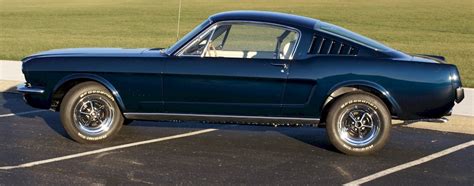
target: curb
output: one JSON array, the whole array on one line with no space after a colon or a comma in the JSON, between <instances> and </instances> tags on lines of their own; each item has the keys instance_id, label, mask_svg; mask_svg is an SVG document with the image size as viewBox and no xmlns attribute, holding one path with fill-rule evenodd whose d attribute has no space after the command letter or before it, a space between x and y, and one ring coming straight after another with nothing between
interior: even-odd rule
<instances>
[{"instance_id":1,"label":"curb","mask_svg":"<svg viewBox=\"0 0 474 186\"><path fill-rule=\"evenodd\" d=\"M22 65L21 61L14 61L4 60L0 60L0 80L14 81L18 81L23 82L25 81L24 77L22 73Z\"/></svg>"},{"instance_id":2,"label":"curb","mask_svg":"<svg viewBox=\"0 0 474 186\"><path fill-rule=\"evenodd\" d=\"M16 92L15 90L11 90L11 87L15 87L18 84L25 81L24 77L21 71L22 67L21 61L0 60L0 92L4 91L12 92ZM452 114L464 116L474 116L474 88L464 88L465 94L465 98L461 103L454 106ZM5 80L8 82L1 82Z\"/></svg>"},{"instance_id":3,"label":"curb","mask_svg":"<svg viewBox=\"0 0 474 186\"><path fill-rule=\"evenodd\" d=\"M452 115L452 116L445 117L449 120L448 121L444 123L440 123L421 121L416 122L412 123L407 123L403 121L397 120L392 120L393 127L394 126L398 126L414 128L425 129L437 131L450 132L460 133L474 135L474 127L471 126L474 124L474 117L470 116Z\"/></svg>"},{"instance_id":4,"label":"curb","mask_svg":"<svg viewBox=\"0 0 474 186\"><path fill-rule=\"evenodd\" d=\"M23 82L19 81L12 81L0 80L0 92L15 93L20 93L16 90L16 86L21 83Z\"/></svg>"},{"instance_id":5,"label":"curb","mask_svg":"<svg viewBox=\"0 0 474 186\"><path fill-rule=\"evenodd\" d=\"M452 113L457 115L468 116L474 116L474 89L470 88L464 88L465 97L463 101L460 104L456 104L454 108Z\"/></svg>"}]
</instances>

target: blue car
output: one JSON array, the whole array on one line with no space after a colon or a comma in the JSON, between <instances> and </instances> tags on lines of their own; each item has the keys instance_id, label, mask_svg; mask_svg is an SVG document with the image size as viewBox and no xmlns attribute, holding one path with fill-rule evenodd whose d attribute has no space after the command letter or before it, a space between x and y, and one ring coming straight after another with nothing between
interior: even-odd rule
<instances>
[{"instance_id":1,"label":"blue car","mask_svg":"<svg viewBox=\"0 0 474 186\"><path fill-rule=\"evenodd\" d=\"M136 120L184 120L281 125L317 125L326 127L330 141L341 152L352 155L366 155L380 150L388 140L392 119L407 120L434 119L449 115L453 106L463 100L464 94L457 67L446 63L444 57L431 55L412 55L393 49L378 42L338 26L311 18L281 13L254 11L233 11L212 15L180 40L168 48L123 49L117 48L86 48L51 50L23 58L23 72L27 82L18 88L29 105L38 108L59 111L62 124L71 138L81 143L94 143L108 140L118 133L122 126Z\"/></svg>"}]
</instances>

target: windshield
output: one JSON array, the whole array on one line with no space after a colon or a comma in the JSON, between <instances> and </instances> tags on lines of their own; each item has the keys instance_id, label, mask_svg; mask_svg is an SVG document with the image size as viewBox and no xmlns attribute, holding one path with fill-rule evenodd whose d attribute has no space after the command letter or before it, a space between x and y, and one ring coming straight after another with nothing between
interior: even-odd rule
<instances>
[{"instance_id":1,"label":"windshield","mask_svg":"<svg viewBox=\"0 0 474 186\"><path fill-rule=\"evenodd\" d=\"M196 35L202 30L212 23L207 18L206 20L197 26L190 32L183 37L173 45L166 49L165 48L165 53L169 55L183 45L188 41L194 37Z\"/></svg>"},{"instance_id":2,"label":"windshield","mask_svg":"<svg viewBox=\"0 0 474 186\"><path fill-rule=\"evenodd\" d=\"M332 33L336 35L355 42L369 47L379 51L388 51L393 50L393 49L381 43L374 40L361 35L353 32L344 28L331 24L323 22L320 22L320 29L327 32Z\"/></svg>"}]
</instances>

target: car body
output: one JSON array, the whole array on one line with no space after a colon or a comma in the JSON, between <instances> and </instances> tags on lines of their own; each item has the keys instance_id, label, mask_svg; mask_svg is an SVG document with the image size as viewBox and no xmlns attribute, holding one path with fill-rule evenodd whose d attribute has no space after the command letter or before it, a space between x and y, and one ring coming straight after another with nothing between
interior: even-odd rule
<instances>
[{"instance_id":1,"label":"car body","mask_svg":"<svg viewBox=\"0 0 474 186\"><path fill-rule=\"evenodd\" d=\"M33 107L58 111L68 90L81 82L94 81L105 87L112 95L125 119L136 120L161 120L172 119L195 120L212 120L257 123L305 123L316 124L325 122L331 103L340 96L356 91L366 92L380 99L390 112L390 117L405 120L439 118L449 114L456 101L460 102L464 96L458 70L454 65L446 63L443 57L428 55L409 55L337 26L314 19L300 16L280 13L256 11L234 11L216 14L210 17L172 46L166 49L139 49L93 48L51 50L23 58L23 71L27 83L17 89L25 94L25 100Z\"/></svg>"}]
</instances>

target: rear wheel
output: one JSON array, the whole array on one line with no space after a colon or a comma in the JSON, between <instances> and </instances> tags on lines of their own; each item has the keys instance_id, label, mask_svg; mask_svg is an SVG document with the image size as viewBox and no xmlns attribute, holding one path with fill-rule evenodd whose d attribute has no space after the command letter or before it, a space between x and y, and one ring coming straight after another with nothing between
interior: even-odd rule
<instances>
[{"instance_id":1,"label":"rear wheel","mask_svg":"<svg viewBox=\"0 0 474 186\"><path fill-rule=\"evenodd\" d=\"M335 101L329 111L327 119L327 130L330 141L337 149L346 154L355 155L365 155L373 153L381 149L385 144L389 137L391 125L391 116L389 111L383 102L375 96L364 92L358 92L345 95Z\"/></svg>"},{"instance_id":2,"label":"rear wheel","mask_svg":"<svg viewBox=\"0 0 474 186\"><path fill-rule=\"evenodd\" d=\"M111 139L121 128L124 121L122 114L111 93L103 86L95 82L85 82L75 86L69 90L62 101L60 111L61 121L65 129L71 138L80 143L97 143Z\"/></svg>"}]
</instances>

